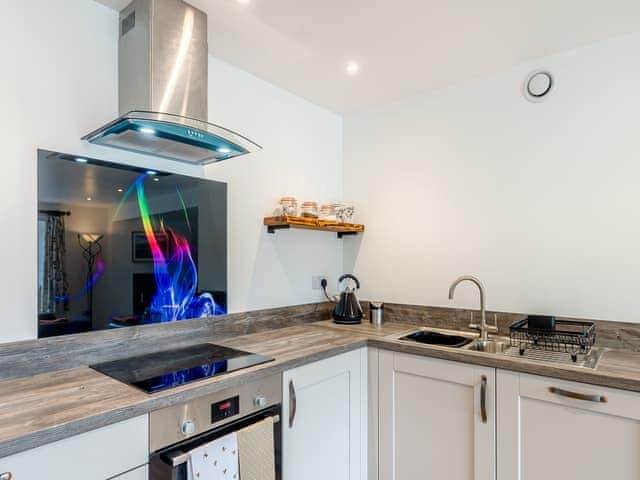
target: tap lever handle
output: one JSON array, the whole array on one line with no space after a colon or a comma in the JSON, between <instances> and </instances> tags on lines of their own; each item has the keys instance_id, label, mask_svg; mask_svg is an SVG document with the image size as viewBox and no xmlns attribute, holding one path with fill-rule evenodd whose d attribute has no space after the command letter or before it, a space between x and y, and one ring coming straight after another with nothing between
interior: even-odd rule
<instances>
[{"instance_id":1,"label":"tap lever handle","mask_svg":"<svg viewBox=\"0 0 640 480\"><path fill-rule=\"evenodd\" d=\"M498 327L498 323L497 314L494 313L494 324L492 325L487 324L487 328L489 332L494 333L498 333L499 329Z\"/></svg>"},{"instance_id":2,"label":"tap lever handle","mask_svg":"<svg viewBox=\"0 0 640 480\"><path fill-rule=\"evenodd\" d=\"M481 327L480 324L481 323L474 322L473 318L474 316L473 311L470 311L470 324L469 322L468 328L479 331Z\"/></svg>"}]
</instances>

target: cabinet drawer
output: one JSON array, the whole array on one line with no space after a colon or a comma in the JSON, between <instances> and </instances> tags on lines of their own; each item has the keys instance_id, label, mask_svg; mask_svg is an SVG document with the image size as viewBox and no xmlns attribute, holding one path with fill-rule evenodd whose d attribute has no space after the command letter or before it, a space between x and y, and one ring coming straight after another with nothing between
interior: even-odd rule
<instances>
[{"instance_id":1,"label":"cabinet drawer","mask_svg":"<svg viewBox=\"0 0 640 480\"><path fill-rule=\"evenodd\" d=\"M616 480L638 480L640 476L640 464L638 460L638 440L640 436L640 394L586 384L499 370L497 383L498 399L498 448L497 452L498 470L498 480L530 480L534 479L557 480L577 479L584 480L600 480L612 478Z\"/></svg>"},{"instance_id":2,"label":"cabinet drawer","mask_svg":"<svg viewBox=\"0 0 640 480\"><path fill-rule=\"evenodd\" d=\"M566 381L550 378L521 374L520 379L520 396L571 407L586 410L633 419L640 420L640 410L638 406L640 402L640 395L636 393L596 386L588 384Z\"/></svg>"},{"instance_id":3,"label":"cabinet drawer","mask_svg":"<svg viewBox=\"0 0 640 480\"><path fill-rule=\"evenodd\" d=\"M43 446L0 459L0 472L11 472L14 480L33 480L54 479L77 480L104 480L148 463L148 416L144 415L65 439Z\"/></svg>"}]
</instances>

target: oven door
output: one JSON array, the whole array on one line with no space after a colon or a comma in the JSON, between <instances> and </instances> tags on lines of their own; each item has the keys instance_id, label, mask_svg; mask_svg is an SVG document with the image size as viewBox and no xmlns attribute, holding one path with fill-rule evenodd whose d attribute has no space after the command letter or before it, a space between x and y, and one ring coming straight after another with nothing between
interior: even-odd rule
<instances>
[{"instance_id":1,"label":"oven door","mask_svg":"<svg viewBox=\"0 0 640 480\"><path fill-rule=\"evenodd\" d=\"M268 417L274 417L274 435L276 480L281 480L281 465L282 461L281 446L281 426L279 421L281 413L281 406L277 405L248 416L244 417L220 427L208 431L198 436L173 445L151 454L149 480L188 480L188 463L191 451L218 438L242 429L254 423L259 422Z\"/></svg>"}]
</instances>

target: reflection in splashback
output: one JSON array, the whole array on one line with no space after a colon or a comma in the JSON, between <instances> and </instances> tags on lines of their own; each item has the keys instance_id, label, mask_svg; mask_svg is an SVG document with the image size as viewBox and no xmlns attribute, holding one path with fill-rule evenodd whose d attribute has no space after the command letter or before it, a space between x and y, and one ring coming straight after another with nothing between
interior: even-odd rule
<instances>
[{"instance_id":1,"label":"reflection in splashback","mask_svg":"<svg viewBox=\"0 0 640 480\"><path fill-rule=\"evenodd\" d=\"M94 330L205 317L227 313L226 183L155 171L39 150L38 167L39 214L38 219L38 313L39 337L43 337Z\"/></svg>"}]
</instances>

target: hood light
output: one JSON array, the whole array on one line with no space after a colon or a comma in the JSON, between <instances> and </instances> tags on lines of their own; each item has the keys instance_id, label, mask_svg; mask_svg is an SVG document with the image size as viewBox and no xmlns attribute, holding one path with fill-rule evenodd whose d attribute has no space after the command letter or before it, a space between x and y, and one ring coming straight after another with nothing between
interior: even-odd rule
<instances>
[{"instance_id":1,"label":"hood light","mask_svg":"<svg viewBox=\"0 0 640 480\"><path fill-rule=\"evenodd\" d=\"M141 112L133 111L105 125L99 129L83 137L83 139L95 144L102 145L188 163L202 165L253 152L262 147L240 135L216 125L180 116L155 112ZM219 153L220 148L227 148L229 153Z\"/></svg>"}]
</instances>

